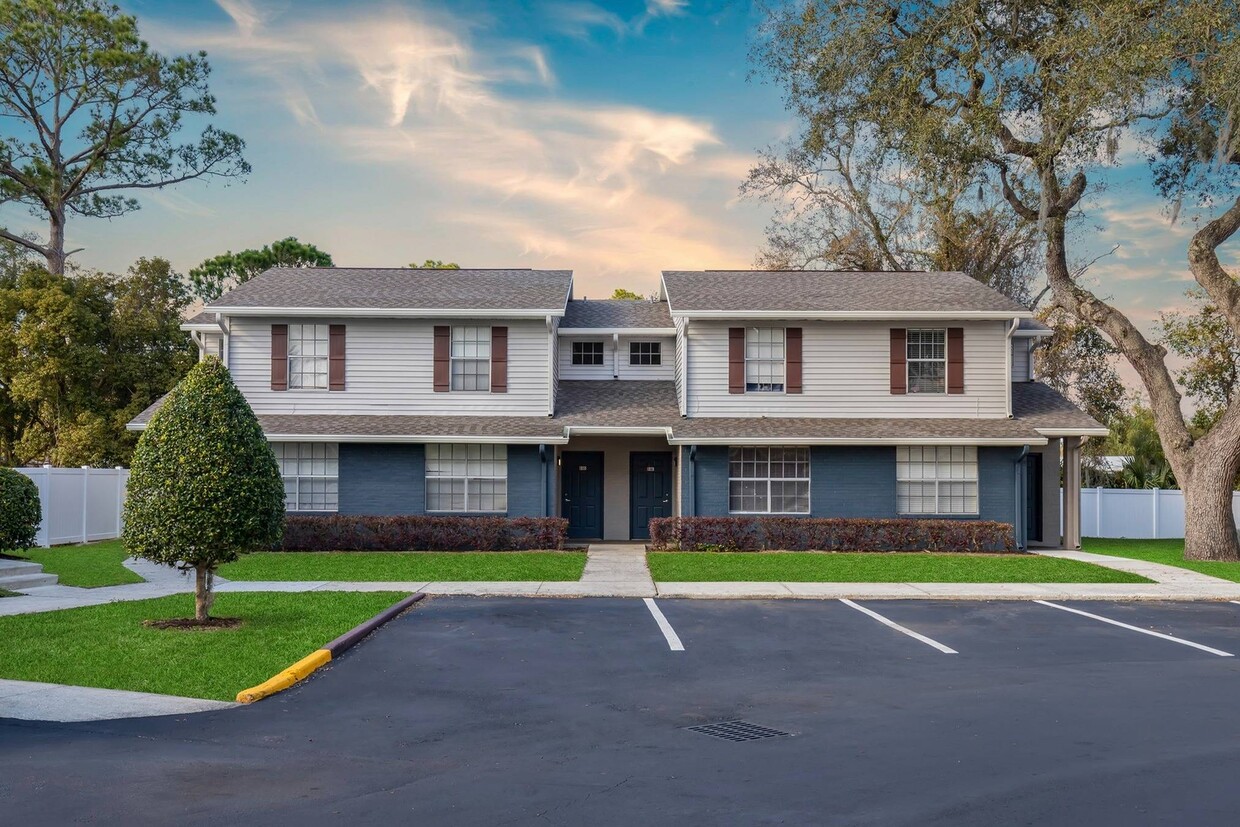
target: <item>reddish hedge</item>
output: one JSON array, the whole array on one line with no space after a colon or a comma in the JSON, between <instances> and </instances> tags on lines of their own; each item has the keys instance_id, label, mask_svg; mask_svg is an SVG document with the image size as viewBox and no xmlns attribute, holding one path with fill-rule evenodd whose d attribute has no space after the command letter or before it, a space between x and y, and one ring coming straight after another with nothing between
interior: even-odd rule
<instances>
[{"instance_id":1,"label":"reddish hedge","mask_svg":"<svg viewBox=\"0 0 1240 827\"><path fill-rule=\"evenodd\" d=\"M281 550L288 551L495 551L563 548L569 523L563 518L545 517L388 516L336 515L332 516L288 516L286 521Z\"/></svg>"},{"instance_id":2,"label":"reddish hedge","mask_svg":"<svg viewBox=\"0 0 1240 827\"><path fill-rule=\"evenodd\" d=\"M892 551L994 552L1014 551L1016 547L1011 524L990 521L904 518L898 519L808 518L787 517L669 517L650 520L651 547L657 550L710 551L808 550L881 552Z\"/></svg>"}]
</instances>

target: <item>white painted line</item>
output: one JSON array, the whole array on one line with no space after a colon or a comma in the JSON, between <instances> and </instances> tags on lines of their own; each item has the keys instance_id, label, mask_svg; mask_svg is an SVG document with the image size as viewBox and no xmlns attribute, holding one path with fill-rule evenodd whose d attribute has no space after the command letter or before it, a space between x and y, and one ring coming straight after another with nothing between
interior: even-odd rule
<instances>
[{"instance_id":1,"label":"white painted line","mask_svg":"<svg viewBox=\"0 0 1240 827\"><path fill-rule=\"evenodd\" d=\"M840 602L867 615L885 625L926 644L946 654L958 654L957 651L917 632L894 622L880 614L858 604L848 599L841 598Z\"/></svg>"},{"instance_id":2,"label":"white painted line","mask_svg":"<svg viewBox=\"0 0 1240 827\"><path fill-rule=\"evenodd\" d=\"M661 630L666 640L671 651L684 651L684 646L675 631L652 598L643 598L645 604Z\"/></svg>"},{"instance_id":3,"label":"white painted line","mask_svg":"<svg viewBox=\"0 0 1240 827\"><path fill-rule=\"evenodd\" d=\"M1044 600L1035 600L1034 602L1093 619L1119 627L1201 650L1222 657L1234 657L1232 653L1227 652L1166 634L1142 628L1080 610Z\"/></svg>"}]
</instances>

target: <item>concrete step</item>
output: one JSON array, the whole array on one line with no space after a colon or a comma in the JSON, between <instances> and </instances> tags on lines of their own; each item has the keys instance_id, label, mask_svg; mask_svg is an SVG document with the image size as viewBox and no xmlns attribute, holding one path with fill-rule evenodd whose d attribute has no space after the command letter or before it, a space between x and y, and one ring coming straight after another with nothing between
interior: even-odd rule
<instances>
[{"instance_id":1,"label":"concrete step","mask_svg":"<svg viewBox=\"0 0 1240 827\"><path fill-rule=\"evenodd\" d=\"M0 580L4 577L42 573L43 569L41 564L36 563L24 560L15 560L0 558Z\"/></svg>"},{"instance_id":2,"label":"concrete step","mask_svg":"<svg viewBox=\"0 0 1240 827\"><path fill-rule=\"evenodd\" d=\"M0 589L11 591L21 591L25 589L53 585L57 583L58 576L53 574L45 574L40 571L35 573L15 575L0 576Z\"/></svg>"}]
</instances>

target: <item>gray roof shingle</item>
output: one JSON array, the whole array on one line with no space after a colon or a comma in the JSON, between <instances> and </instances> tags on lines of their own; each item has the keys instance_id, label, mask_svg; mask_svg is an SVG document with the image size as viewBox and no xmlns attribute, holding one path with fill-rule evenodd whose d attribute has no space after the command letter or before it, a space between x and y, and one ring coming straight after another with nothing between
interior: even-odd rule
<instances>
[{"instance_id":1,"label":"gray roof shingle","mask_svg":"<svg viewBox=\"0 0 1240 827\"><path fill-rule=\"evenodd\" d=\"M388 310L392 309L475 310L541 310L557 313L565 306L571 287L572 270L489 269L429 270L405 268L333 268L272 268L231 290L209 305L210 309L251 308L334 308Z\"/></svg>"},{"instance_id":2,"label":"gray roof shingle","mask_svg":"<svg viewBox=\"0 0 1240 827\"><path fill-rule=\"evenodd\" d=\"M1035 428L1051 431L1058 430L1073 430L1106 429L1102 425L1053 388L1041 382L1017 382L1012 385L1014 418Z\"/></svg>"},{"instance_id":3,"label":"gray roof shingle","mask_svg":"<svg viewBox=\"0 0 1240 827\"><path fill-rule=\"evenodd\" d=\"M667 295L673 314L700 311L736 312L743 315L746 311L803 313L828 312L910 313L954 311L1005 314L1028 313L1026 309L1004 295L959 272L765 271L664 271L663 277Z\"/></svg>"},{"instance_id":4,"label":"gray roof shingle","mask_svg":"<svg viewBox=\"0 0 1240 827\"><path fill-rule=\"evenodd\" d=\"M674 381L575 380L560 382L557 398L555 421L568 426L656 427L667 427L680 419Z\"/></svg>"},{"instance_id":5,"label":"gray roof shingle","mask_svg":"<svg viewBox=\"0 0 1240 827\"><path fill-rule=\"evenodd\" d=\"M674 328L666 301L653 302L642 300L572 300L568 304L560 327L573 329L588 328Z\"/></svg>"},{"instance_id":6,"label":"gray roof shingle","mask_svg":"<svg viewBox=\"0 0 1240 827\"><path fill-rule=\"evenodd\" d=\"M202 311L182 321L182 325L213 325L218 326L218 321L214 312Z\"/></svg>"}]
</instances>

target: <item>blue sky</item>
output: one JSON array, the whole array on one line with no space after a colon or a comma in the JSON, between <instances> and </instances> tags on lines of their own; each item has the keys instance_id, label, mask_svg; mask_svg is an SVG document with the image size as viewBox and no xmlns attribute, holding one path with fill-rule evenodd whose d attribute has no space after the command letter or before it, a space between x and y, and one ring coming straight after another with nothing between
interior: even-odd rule
<instances>
[{"instance_id":1,"label":"blue sky","mask_svg":"<svg viewBox=\"0 0 1240 827\"><path fill-rule=\"evenodd\" d=\"M120 272L139 255L165 255L182 271L225 249L243 249L293 235L322 247L341 265L397 266L429 257L467 265L574 268L578 295L600 296L618 285L649 292L657 287L659 269L749 266L761 242L770 207L738 199L737 188L760 148L783 139L794 127L774 87L749 78L748 51L762 12L741 0L364 2L249 0L178 2L128 0L123 7L138 16L144 36L162 52L208 51L220 113L216 123L243 136L254 172L245 183L194 183L143 195L143 210L113 222L76 220L68 230L80 264ZM1151 192L1141 155L1132 148L1090 201L1080 237L1082 261L1120 245L1090 270L1101 294L1113 297L1146 325L1163 309L1179 305L1188 280L1183 256L1192 225L1169 226ZM20 229L26 219L8 214L0 217Z\"/></svg>"}]
</instances>

